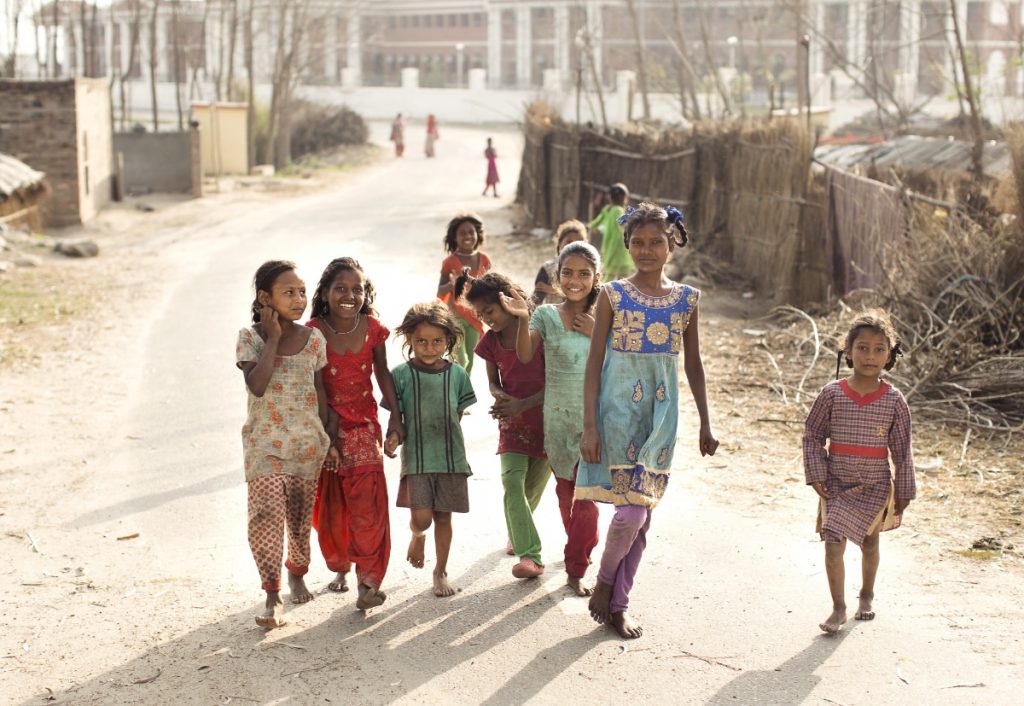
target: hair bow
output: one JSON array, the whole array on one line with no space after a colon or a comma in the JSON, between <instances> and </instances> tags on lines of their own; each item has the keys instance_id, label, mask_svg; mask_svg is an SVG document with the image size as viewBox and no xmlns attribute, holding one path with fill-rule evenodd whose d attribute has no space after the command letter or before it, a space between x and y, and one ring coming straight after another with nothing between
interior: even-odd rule
<instances>
[{"instance_id":1,"label":"hair bow","mask_svg":"<svg viewBox=\"0 0 1024 706\"><path fill-rule=\"evenodd\" d=\"M670 223L677 225L683 222L684 216L682 212L673 206L667 206L665 209Z\"/></svg>"},{"instance_id":2,"label":"hair bow","mask_svg":"<svg viewBox=\"0 0 1024 706\"><path fill-rule=\"evenodd\" d=\"M629 219L633 214L637 210L631 206L627 208L624 214L617 219L617 223L621 226L625 225Z\"/></svg>"}]
</instances>

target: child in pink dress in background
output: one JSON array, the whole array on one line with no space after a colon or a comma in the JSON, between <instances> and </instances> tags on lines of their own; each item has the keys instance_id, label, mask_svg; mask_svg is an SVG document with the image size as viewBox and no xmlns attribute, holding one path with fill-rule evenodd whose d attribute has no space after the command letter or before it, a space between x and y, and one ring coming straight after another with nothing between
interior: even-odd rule
<instances>
[{"instance_id":1,"label":"child in pink dress in background","mask_svg":"<svg viewBox=\"0 0 1024 706\"><path fill-rule=\"evenodd\" d=\"M855 620L872 620L875 616L872 603L879 560L879 531L898 528L902 514L916 494L911 444L911 418L908 405L900 391L880 378L901 353L894 328L886 312L872 311L855 318L847 333L840 356L853 371L849 377L826 384L816 399L806 421L803 448L806 482L820 495L818 529L826 550L826 569L834 611L819 626L825 633L837 633L846 621L844 553L848 539L862 548L862 583ZM889 465L890 455L895 469L895 488Z\"/></svg>"}]
</instances>

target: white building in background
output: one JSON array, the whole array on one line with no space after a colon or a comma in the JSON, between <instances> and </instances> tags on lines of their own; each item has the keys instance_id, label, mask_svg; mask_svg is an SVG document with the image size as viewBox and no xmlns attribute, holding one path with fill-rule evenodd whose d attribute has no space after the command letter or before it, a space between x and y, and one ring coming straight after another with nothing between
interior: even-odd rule
<instances>
[{"instance_id":1,"label":"white building in background","mask_svg":"<svg viewBox=\"0 0 1024 706\"><path fill-rule=\"evenodd\" d=\"M483 89L569 95L579 80L591 81L587 52L591 50L602 85L609 91L622 84L621 72L637 69L633 25L624 0L306 0L300 54L301 84L315 95L338 95L362 87ZM807 11L803 24L778 0L636 0L651 91L672 95L680 92L679 27L690 62L704 78L719 70L742 76L751 96L767 96L769 84L790 103L797 90L797 36L804 30L811 38L807 61L815 83L854 96L860 85L882 80L900 98L910 103L921 96L950 94L952 21L948 0L803 0ZM41 73L45 76L127 76L128 93L135 104L149 91L150 64L154 64L157 84L175 83L188 98L207 99L226 96L229 75L237 86L246 80L243 28L251 4L255 19L254 64L257 84L264 87L273 72L281 5L271 0L163 0L154 19L151 0L117 0L93 14L91 2L83 19L79 0L59 0L44 6L36 20L46 32ZM991 97L1022 96L1024 84L1019 37L1024 35L1024 2L960 1L958 18L972 55L978 58L984 91ZM709 31L708 45L714 67L707 62L699 21L702 6ZM137 24L140 42L137 60L132 62L131 37ZM140 22L132 21L136 7L141 11Z\"/></svg>"}]
</instances>

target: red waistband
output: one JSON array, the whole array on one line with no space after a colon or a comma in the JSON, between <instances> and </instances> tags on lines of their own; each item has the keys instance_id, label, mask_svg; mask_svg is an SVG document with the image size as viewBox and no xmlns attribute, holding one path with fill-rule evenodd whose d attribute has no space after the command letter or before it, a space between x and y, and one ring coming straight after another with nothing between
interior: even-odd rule
<instances>
[{"instance_id":1,"label":"red waistband","mask_svg":"<svg viewBox=\"0 0 1024 706\"><path fill-rule=\"evenodd\" d=\"M847 455L872 458L888 458L888 449L884 447L879 447L858 445L834 443L829 443L829 451L830 455Z\"/></svg>"}]
</instances>

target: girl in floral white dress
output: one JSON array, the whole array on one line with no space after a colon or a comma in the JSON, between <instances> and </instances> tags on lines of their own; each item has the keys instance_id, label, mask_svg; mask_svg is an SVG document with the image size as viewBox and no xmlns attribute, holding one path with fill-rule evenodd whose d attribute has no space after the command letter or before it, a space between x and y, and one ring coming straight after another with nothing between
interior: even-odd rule
<instances>
[{"instance_id":1,"label":"girl in floral white dress","mask_svg":"<svg viewBox=\"0 0 1024 706\"><path fill-rule=\"evenodd\" d=\"M292 603L304 603L314 598L303 582L310 560L311 519L317 478L328 454L327 405L320 371L326 364L326 343L321 331L297 324L308 304L305 285L295 272L295 264L285 261L267 261L257 270L254 280L256 297L252 305L253 326L240 330L236 347L237 367L243 371L248 393L248 415L242 430L245 474L248 486L248 538L266 596L265 612L255 618L257 624L268 629L285 625L280 590L285 527L288 535L288 579ZM330 470L337 465L337 451L332 451L325 464Z\"/></svg>"}]
</instances>

